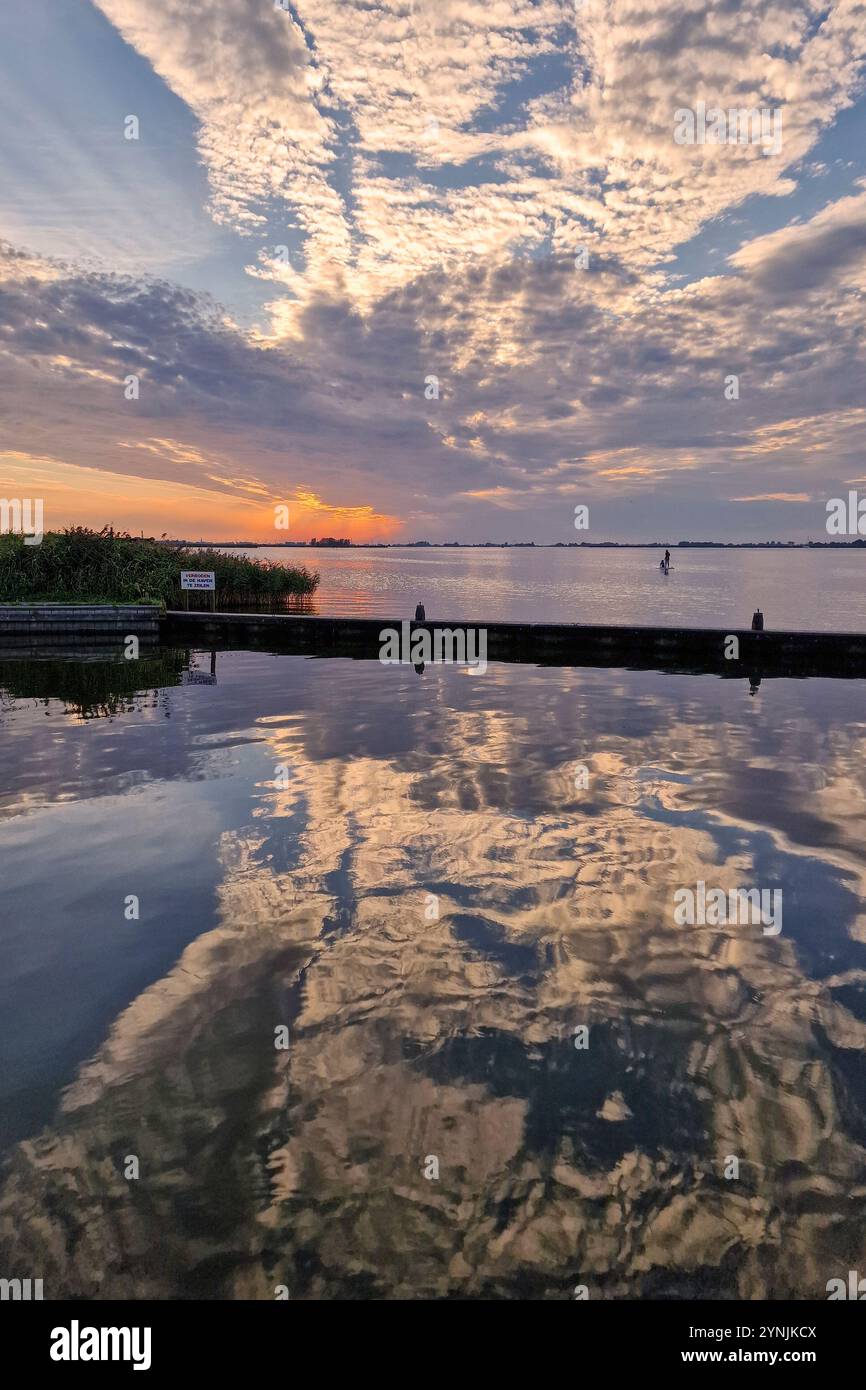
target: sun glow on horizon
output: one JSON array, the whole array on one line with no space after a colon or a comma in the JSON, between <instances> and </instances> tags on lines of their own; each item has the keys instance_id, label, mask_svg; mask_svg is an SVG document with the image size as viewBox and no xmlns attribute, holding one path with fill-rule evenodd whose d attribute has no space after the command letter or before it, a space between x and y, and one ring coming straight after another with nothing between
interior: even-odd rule
<instances>
[{"instance_id":1,"label":"sun glow on horizon","mask_svg":"<svg viewBox=\"0 0 866 1390\"><path fill-rule=\"evenodd\" d=\"M282 496L261 485L255 497L221 488L209 488L159 477L145 477L70 464L55 458L12 452L0 454L0 492L3 496L42 497L46 531L77 525L99 529L107 524L117 529L187 539L231 540L245 539L261 542L304 541L327 534L359 542L391 539L404 523L402 518L377 512L370 504L342 505L329 503L303 484L286 490ZM276 507L289 506L289 529L275 529Z\"/></svg>"}]
</instances>

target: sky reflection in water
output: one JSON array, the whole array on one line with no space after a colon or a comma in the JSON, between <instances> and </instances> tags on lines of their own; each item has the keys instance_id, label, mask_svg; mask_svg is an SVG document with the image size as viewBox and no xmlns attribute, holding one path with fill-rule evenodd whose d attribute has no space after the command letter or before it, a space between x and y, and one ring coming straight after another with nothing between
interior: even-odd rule
<instances>
[{"instance_id":1,"label":"sky reflection in water","mask_svg":"<svg viewBox=\"0 0 866 1390\"><path fill-rule=\"evenodd\" d=\"M0 969L4 1178L0 1203L0 1256L7 1276L39 1270L49 1297L266 1297L284 1283L294 1297L569 1297L580 1282L596 1297L824 1297L826 1281L862 1264L866 1184L863 691L856 681L767 681L751 696L747 682L646 672L494 665L484 674L233 652L217 656L216 684L192 683L170 656L149 673L157 691L111 699L95 667L83 692L68 668L3 667L0 832L4 882ZM784 930L674 926L673 892L698 882L783 888ZM124 898L140 896L141 921L124 920ZM274 1049L274 1027L290 1025L289 1052ZM589 767L589 788L574 790L575 763ZM128 1154L140 1157L139 1181L122 1176ZM726 1156L740 1157L739 1180L724 1179ZM589 1050L573 1047L578 1025L590 1026ZM439 1157L439 1180L423 1177L426 1156ZM44 699L54 680L68 703Z\"/></svg>"}]
</instances>

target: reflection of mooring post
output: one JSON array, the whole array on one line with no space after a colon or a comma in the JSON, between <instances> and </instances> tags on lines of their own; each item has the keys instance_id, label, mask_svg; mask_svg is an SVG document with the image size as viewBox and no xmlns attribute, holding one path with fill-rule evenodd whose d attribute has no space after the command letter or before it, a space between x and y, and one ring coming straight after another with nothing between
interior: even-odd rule
<instances>
[{"instance_id":1,"label":"reflection of mooring post","mask_svg":"<svg viewBox=\"0 0 866 1390\"><path fill-rule=\"evenodd\" d=\"M761 609L757 608L753 614L751 628L753 633L762 633L764 629L764 617ZM761 682L761 676L759 670L753 670L749 674L750 695L754 696L760 688Z\"/></svg>"},{"instance_id":2,"label":"reflection of mooring post","mask_svg":"<svg viewBox=\"0 0 866 1390\"><path fill-rule=\"evenodd\" d=\"M211 651L210 656L210 675L215 678L216 674L216 651Z\"/></svg>"}]
</instances>

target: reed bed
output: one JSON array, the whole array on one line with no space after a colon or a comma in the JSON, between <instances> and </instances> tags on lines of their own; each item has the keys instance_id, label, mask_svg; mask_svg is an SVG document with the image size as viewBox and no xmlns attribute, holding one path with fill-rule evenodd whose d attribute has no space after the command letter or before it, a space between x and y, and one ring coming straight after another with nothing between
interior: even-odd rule
<instances>
[{"instance_id":1,"label":"reed bed","mask_svg":"<svg viewBox=\"0 0 866 1390\"><path fill-rule=\"evenodd\" d=\"M45 534L40 545L27 545L21 535L0 535L0 602L123 603L153 602L173 609L181 604L180 570L214 570L218 606L278 609L314 593L320 576L303 566L291 566L212 551L203 552L173 544L162 539L136 537L105 528L98 532L81 526Z\"/></svg>"}]
</instances>

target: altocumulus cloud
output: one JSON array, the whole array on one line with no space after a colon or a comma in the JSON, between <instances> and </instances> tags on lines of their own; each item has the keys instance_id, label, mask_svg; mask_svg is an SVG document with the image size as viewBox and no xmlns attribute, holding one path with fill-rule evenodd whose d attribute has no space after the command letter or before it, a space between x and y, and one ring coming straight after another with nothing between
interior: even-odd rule
<instances>
[{"instance_id":1,"label":"altocumulus cloud","mask_svg":"<svg viewBox=\"0 0 866 1390\"><path fill-rule=\"evenodd\" d=\"M514 536L514 509L540 539L569 539L570 499L593 501L606 531L634 531L634 500L650 526L676 512L683 532L707 531L707 507L739 496L759 503L830 492L856 469L857 381L862 379L866 193L857 188L816 213L743 243L717 271L683 286L669 274L672 250L752 195L790 197L819 134L861 91L866 12L857 4L732 7L586 3L417 4L409 7L300 0L287 14L257 1L100 0L101 11L199 120L198 150L210 178L212 215L250 242L249 272L274 286L266 329L242 331L214 301L176 285L55 264L7 248L0 306L0 385L17 406L5 429L5 448L124 473L201 482L203 457L229 492L234 478L265 496L312 483L324 498L403 519L406 534ZM709 104L781 108L784 148L774 159L751 147L679 147L672 137L675 110L701 97ZM291 265L259 245L276 216L293 228ZM721 382L732 371L743 383L738 403L725 402ZM143 384L133 410L119 384L132 371ZM425 400L424 381L432 372L440 381L439 400ZM577 247L589 248L589 268L575 269ZM181 452L152 445L169 437ZM742 530L742 503L729 524Z\"/></svg>"}]
</instances>

